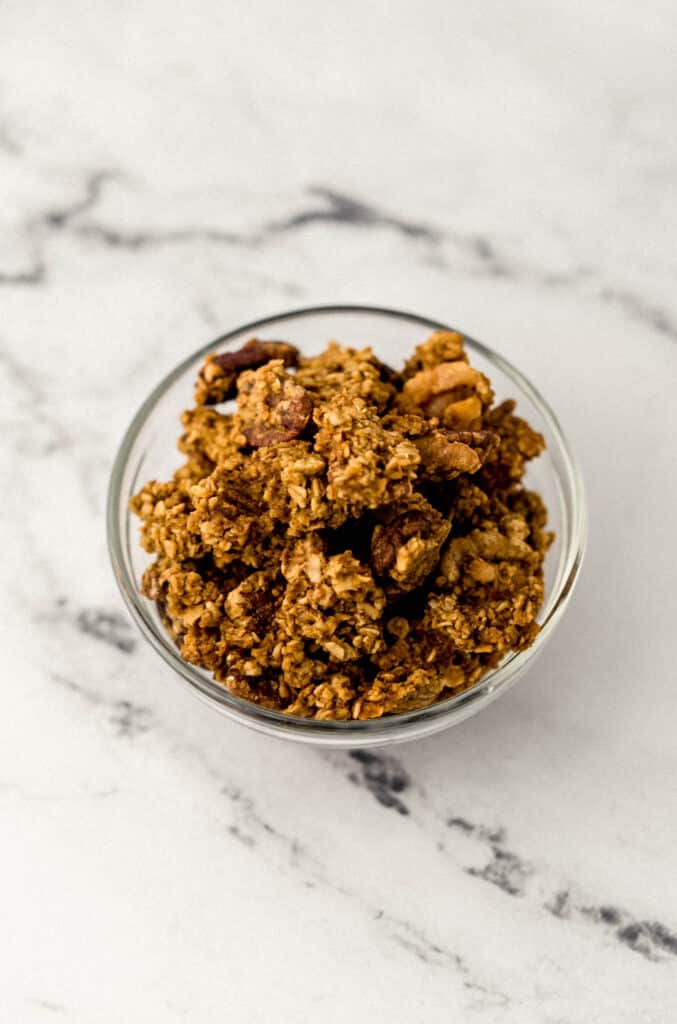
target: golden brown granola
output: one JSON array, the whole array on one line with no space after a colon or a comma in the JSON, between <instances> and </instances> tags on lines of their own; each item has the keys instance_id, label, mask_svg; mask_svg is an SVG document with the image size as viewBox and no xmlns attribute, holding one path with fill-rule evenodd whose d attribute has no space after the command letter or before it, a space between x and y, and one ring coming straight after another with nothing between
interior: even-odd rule
<instances>
[{"instance_id":1,"label":"golden brown granola","mask_svg":"<svg viewBox=\"0 0 677 1024\"><path fill-rule=\"evenodd\" d=\"M243 371L259 367L274 359L281 359L286 366L296 366L298 359L298 351L295 347L284 342L264 341L254 338L244 345L242 349L208 356L198 376L195 388L195 400L198 405L214 405L235 397L238 378Z\"/></svg>"},{"instance_id":2,"label":"golden brown granola","mask_svg":"<svg viewBox=\"0 0 677 1024\"><path fill-rule=\"evenodd\" d=\"M369 347L358 351L333 342L318 356L303 358L292 344L251 339L240 351L207 356L196 383L196 407L183 413L179 448L187 460L167 483L151 481L130 502L142 522L140 543L156 558L143 575L142 593L154 601L183 658L210 671L232 694L287 714L322 720L370 719L420 709L471 687L508 652L529 646L538 632L536 617L543 600L543 559L552 540L542 499L522 485L527 462L541 453L544 439L516 414L511 400L494 407L490 381L468 363L461 334L439 330L417 347L400 375L378 360ZM210 407L236 397L234 414Z\"/></svg>"}]
</instances>

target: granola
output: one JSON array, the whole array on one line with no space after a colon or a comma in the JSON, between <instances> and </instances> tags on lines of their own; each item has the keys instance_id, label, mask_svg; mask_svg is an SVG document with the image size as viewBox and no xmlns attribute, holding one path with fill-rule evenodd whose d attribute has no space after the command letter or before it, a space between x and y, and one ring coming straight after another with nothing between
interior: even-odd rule
<instances>
[{"instance_id":1,"label":"granola","mask_svg":"<svg viewBox=\"0 0 677 1024\"><path fill-rule=\"evenodd\" d=\"M543 451L544 439L516 414L512 400L495 405L490 381L469 363L461 334L439 330L416 349L399 374L378 359L369 348L357 350L331 342L319 356L305 357L287 342L253 339L238 351L207 356L196 383L195 407L184 412L178 446L186 460L169 482L149 481L130 502L141 521L141 545L156 558L143 575L142 592L153 602L184 659L207 670L234 695L286 714L322 720L370 719L420 709L471 687L508 652L528 647L539 632L536 617L543 600L543 562L552 539L542 499L522 484L527 463ZM234 398L238 408L213 408Z\"/></svg>"}]
</instances>

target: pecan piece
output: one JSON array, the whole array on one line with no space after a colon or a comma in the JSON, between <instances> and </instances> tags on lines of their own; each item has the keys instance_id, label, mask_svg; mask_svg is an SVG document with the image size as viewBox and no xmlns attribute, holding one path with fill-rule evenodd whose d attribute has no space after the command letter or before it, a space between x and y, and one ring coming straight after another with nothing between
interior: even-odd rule
<instances>
[{"instance_id":1,"label":"pecan piece","mask_svg":"<svg viewBox=\"0 0 677 1024\"><path fill-rule=\"evenodd\" d=\"M284 391L287 396L271 402L271 412L275 412L277 423L256 423L243 430L250 447L256 448L296 439L303 433L311 418L313 406L310 398L297 384L285 385Z\"/></svg>"},{"instance_id":2,"label":"pecan piece","mask_svg":"<svg viewBox=\"0 0 677 1024\"><path fill-rule=\"evenodd\" d=\"M491 404L493 393L486 377L463 360L443 363L420 371L405 382L399 402L400 408L407 412L420 411L427 419L438 418L444 427L455 429L475 428L480 426L483 412Z\"/></svg>"},{"instance_id":3,"label":"pecan piece","mask_svg":"<svg viewBox=\"0 0 677 1024\"><path fill-rule=\"evenodd\" d=\"M285 373L282 360L274 360L254 371L246 371L238 382L239 425L249 445L256 448L293 440L299 437L309 425L313 411L313 402L309 393L292 378Z\"/></svg>"},{"instance_id":4,"label":"pecan piece","mask_svg":"<svg viewBox=\"0 0 677 1024\"><path fill-rule=\"evenodd\" d=\"M195 400L198 405L210 405L219 403L235 397L237 379L241 372L257 368L272 360L282 360L285 366L297 366L299 353L295 346L279 341L263 341L253 338L237 351L208 355L197 379L195 393Z\"/></svg>"},{"instance_id":5,"label":"pecan piece","mask_svg":"<svg viewBox=\"0 0 677 1024\"><path fill-rule=\"evenodd\" d=\"M371 547L371 565L378 576L387 577L395 584L397 592L407 592L421 585L438 562L441 549L451 529L451 524L419 494L414 494L404 502L389 506L380 513L381 522L374 528Z\"/></svg>"},{"instance_id":6,"label":"pecan piece","mask_svg":"<svg viewBox=\"0 0 677 1024\"><path fill-rule=\"evenodd\" d=\"M414 441L421 457L421 475L427 479L438 482L451 480L463 473L473 474L479 470L500 443L499 437L493 432L484 430L468 431L456 431L441 429L436 429Z\"/></svg>"}]
</instances>

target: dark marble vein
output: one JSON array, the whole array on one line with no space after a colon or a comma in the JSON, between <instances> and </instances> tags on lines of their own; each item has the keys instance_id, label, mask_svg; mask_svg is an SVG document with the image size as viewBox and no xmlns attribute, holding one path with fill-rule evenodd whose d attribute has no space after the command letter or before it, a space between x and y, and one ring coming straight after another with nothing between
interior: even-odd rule
<instances>
[{"instance_id":1,"label":"dark marble vein","mask_svg":"<svg viewBox=\"0 0 677 1024\"><path fill-rule=\"evenodd\" d=\"M99 204L106 184L121 177L113 170L98 170L85 177L81 196L69 204L51 209L29 223L27 230L29 237L41 239L51 233L66 232L74 236L94 240L109 247L135 251L151 248L196 243L221 244L229 246L246 246L253 249L261 247L281 235L318 223L340 224L353 227L390 229L409 239L437 246L444 238L443 233L431 225L394 215L376 206L325 186L314 186L306 191L316 201L285 218L269 221L249 232L195 225L177 228L157 229L121 229L87 218ZM31 268L18 272L0 272L0 283L12 285L40 284L47 278L47 269L41 255Z\"/></svg>"},{"instance_id":2,"label":"dark marble vein","mask_svg":"<svg viewBox=\"0 0 677 1024\"><path fill-rule=\"evenodd\" d=\"M564 922L574 919L611 930L620 944L652 961L677 955L677 934L661 922L651 919L637 919L621 908L608 905L592 906L574 899L569 890L557 890L541 906L559 920ZM490 857L482 867L472 866L460 868L469 876L493 885L511 897L542 898L543 885L534 866L508 846L508 837L506 828L475 822L466 816L452 815L445 819L446 828L456 834L481 843L489 849ZM356 750L350 753L350 759L360 765L361 772L350 771L346 774L350 782L367 788L379 803L409 817L414 825L422 827L421 812L432 810L429 799L400 762L388 755ZM442 855L448 855L447 843L438 838L434 844ZM399 943L415 952L408 938ZM401 793L407 793L407 804L401 799ZM331 759L338 766L341 760Z\"/></svg>"},{"instance_id":3,"label":"dark marble vein","mask_svg":"<svg viewBox=\"0 0 677 1024\"><path fill-rule=\"evenodd\" d=\"M90 221L72 223L91 210L99 201L105 183L117 177L113 172L97 172L86 179L84 196L68 207L48 212L44 219L48 227L60 229L70 227L78 235L95 239L111 247L135 250L151 247L198 242L256 247L263 245L276 236L300 229L315 223L332 223L360 227L383 227L391 229L408 238L437 243L444 237L441 232L429 225L396 216L370 204L324 186L316 186L307 190L308 195L321 200L285 218L270 221L249 233L203 226L190 226L175 229L126 231Z\"/></svg>"},{"instance_id":4,"label":"dark marble vein","mask_svg":"<svg viewBox=\"0 0 677 1024\"><path fill-rule=\"evenodd\" d=\"M107 183L123 178L117 171L103 169L85 176L81 195L69 204L50 209L27 224L26 232L33 245L41 243L32 265L18 272L0 271L0 284L13 285L41 284L48 277L43 248L50 234L62 232L112 248L135 252L152 248L189 244L210 244L245 247L252 250L263 248L280 237L318 224L335 225L362 230L389 230L409 241L424 245L423 258L438 268L470 275L530 282L546 287L559 287L575 284L594 273L589 267L577 267L561 272L549 272L536 265L524 265L501 251L496 242L484 233L458 232L441 228L432 223L397 214L363 197L357 197L321 183L306 189L307 202L289 215L269 220L248 231L200 225L155 229L114 227L93 217ZM623 292L608 288L601 296L623 302L635 315L650 318L655 328L669 334L677 330L661 311L640 307ZM296 286L290 284L285 290L292 293Z\"/></svg>"},{"instance_id":5,"label":"dark marble vein","mask_svg":"<svg viewBox=\"0 0 677 1024\"><path fill-rule=\"evenodd\" d=\"M469 835L473 835L491 844L503 845L506 840L506 830L501 827L491 827L480 824L472 823L468 819L461 817L456 816L448 818L446 823L448 828L465 833Z\"/></svg>"},{"instance_id":6,"label":"dark marble vein","mask_svg":"<svg viewBox=\"0 0 677 1024\"><path fill-rule=\"evenodd\" d=\"M79 216L90 211L99 201L102 195L104 185L109 181L116 179L118 175L113 171L101 170L93 173L86 178L82 195L69 205L47 211L41 219L44 224L52 228L60 229L66 226Z\"/></svg>"},{"instance_id":7,"label":"dark marble vein","mask_svg":"<svg viewBox=\"0 0 677 1024\"><path fill-rule=\"evenodd\" d=\"M468 836L474 837L489 845L491 858L482 868L472 867L464 869L467 874L493 884L511 896L524 896L529 878L533 873L533 868L527 862L506 846L507 834L505 829L476 824L463 817L454 816L447 820L447 827Z\"/></svg>"},{"instance_id":8,"label":"dark marble vein","mask_svg":"<svg viewBox=\"0 0 677 1024\"><path fill-rule=\"evenodd\" d=\"M137 642L130 623L126 617L117 612L98 608L84 609L77 614L75 621L76 628L81 632L105 643L128 655L135 650Z\"/></svg>"},{"instance_id":9,"label":"dark marble vein","mask_svg":"<svg viewBox=\"0 0 677 1024\"><path fill-rule=\"evenodd\" d=\"M492 859L482 868L465 868L467 874L481 879L494 885L511 896L524 896L527 881L533 872L532 868L516 854L494 843L491 848Z\"/></svg>"},{"instance_id":10,"label":"dark marble vein","mask_svg":"<svg viewBox=\"0 0 677 1024\"><path fill-rule=\"evenodd\" d=\"M133 251L151 247L198 242L236 244L246 241L246 236L237 232L199 226L160 230L128 230L118 229L92 221L82 221L83 215L90 213L100 201L106 184L121 177L117 172L104 170L92 173L85 179L83 195L70 205L49 211L44 215L43 222L53 230L67 230L82 237L92 238L110 247L128 249Z\"/></svg>"},{"instance_id":11,"label":"dark marble vein","mask_svg":"<svg viewBox=\"0 0 677 1024\"><path fill-rule=\"evenodd\" d=\"M124 699L113 702L111 715L109 720L116 730L117 735L121 737L133 738L150 730L155 723L154 715L151 709L145 706Z\"/></svg>"},{"instance_id":12,"label":"dark marble vein","mask_svg":"<svg viewBox=\"0 0 677 1024\"><path fill-rule=\"evenodd\" d=\"M634 919L626 910L611 905L589 906L576 901L569 890L558 890L544 904L544 908L560 921L578 919L612 930L618 942L649 960L655 961L667 955L677 956L677 935L660 922ZM505 846L507 835L505 829L476 824L463 817L456 816L447 819L447 826L456 832L477 838L489 844L492 858L481 868L465 868L466 873L496 886L511 896L528 896L529 883L535 873L533 866Z\"/></svg>"},{"instance_id":13,"label":"dark marble vein","mask_svg":"<svg viewBox=\"0 0 677 1024\"><path fill-rule=\"evenodd\" d=\"M622 927L616 934L618 940L632 950L640 953L650 959L655 959L661 953L677 956L677 935L661 923L653 921L632 921Z\"/></svg>"},{"instance_id":14,"label":"dark marble vein","mask_svg":"<svg viewBox=\"0 0 677 1024\"><path fill-rule=\"evenodd\" d=\"M593 906L576 899L568 888L554 892L543 904L544 909L561 921L577 920L598 926L611 932L619 943L651 962L677 955L677 934L661 922L651 919L637 919L623 908L606 904ZM529 884L537 875L534 867L506 846L507 830L474 823L465 817L454 816L447 819L447 827L460 834L479 839L490 846L491 858L483 868L465 868L466 873L496 886L511 896L529 896ZM438 849L444 853L445 844L438 844Z\"/></svg>"},{"instance_id":15,"label":"dark marble vein","mask_svg":"<svg viewBox=\"0 0 677 1024\"><path fill-rule=\"evenodd\" d=\"M443 235L437 228L423 222L414 221L392 214L377 206L326 186L316 185L307 189L308 195L321 200L320 204L314 203L285 218L269 222L261 231L261 238L271 235L285 234L318 223L331 223L357 227L377 227L388 228L410 239L420 240L435 244L442 240Z\"/></svg>"},{"instance_id":16,"label":"dark marble vein","mask_svg":"<svg viewBox=\"0 0 677 1024\"><path fill-rule=\"evenodd\" d=\"M126 231L94 223L85 223L74 227L73 232L79 236L94 239L110 247L132 250L136 250L196 242L217 243L231 245L246 244L247 236L226 230L192 227L159 231Z\"/></svg>"},{"instance_id":17,"label":"dark marble vein","mask_svg":"<svg viewBox=\"0 0 677 1024\"><path fill-rule=\"evenodd\" d=\"M403 766L392 756L380 754L365 750L354 750L348 755L359 766L359 770L350 772L348 777L352 784L365 787L382 806L394 810L400 815L407 816L411 812L401 796L410 786L410 778Z\"/></svg>"},{"instance_id":18,"label":"dark marble vein","mask_svg":"<svg viewBox=\"0 0 677 1024\"><path fill-rule=\"evenodd\" d=\"M588 905L573 896L570 890L560 890L543 906L554 916L562 921L576 920L583 921L602 928L613 937L621 945L651 961L656 962L672 956L677 957L677 934L659 921L644 919L637 919L622 907L606 904L595 906Z\"/></svg>"},{"instance_id":19,"label":"dark marble vein","mask_svg":"<svg viewBox=\"0 0 677 1024\"><path fill-rule=\"evenodd\" d=\"M626 290L610 288L605 288L600 292L600 296L604 301L619 306L634 319L646 325L656 332L673 340L677 340L677 320L673 319L665 310L648 302L638 295Z\"/></svg>"},{"instance_id":20,"label":"dark marble vein","mask_svg":"<svg viewBox=\"0 0 677 1024\"><path fill-rule=\"evenodd\" d=\"M68 598L61 596L55 599L47 611L36 613L34 617L38 622L67 623L86 636L103 643L125 654L130 654L136 650L137 638L131 622L126 615L115 610L98 607L81 608L78 612L71 609Z\"/></svg>"}]
</instances>

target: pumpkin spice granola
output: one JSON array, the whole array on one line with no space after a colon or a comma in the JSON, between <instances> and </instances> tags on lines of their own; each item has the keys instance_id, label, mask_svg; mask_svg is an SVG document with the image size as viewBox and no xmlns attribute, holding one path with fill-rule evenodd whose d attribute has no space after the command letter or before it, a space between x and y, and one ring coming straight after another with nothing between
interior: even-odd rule
<instances>
[{"instance_id":1,"label":"pumpkin spice granola","mask_svg":"<svg viewBox=\"0 0 677 1024\"><path fill-rule=\"evenodd\" d=\"M150 481L130 502L141 519L141 545L156 557L143 576L142 593L154 601L183 658L210 671L231 693L270 709L319 720L370 719L419 709L469 688L510 651L529 647L538 632L536 616L543 600L543 562L551 540L542 499L522 485L527 462L543 451L544 439L516 414L512 400L495 405L490 381L468 363L461 334L439 330L417 348L400 373L381 363L368 348L359 351L331 342L320 356L305 357L287 342L252 339L240 351L208 356L196 380L195 407L183 413L179 449L187 459L169 482ZM213 408L235 398L233 412Z\"/></svg>"}]
</instances>

